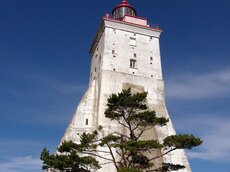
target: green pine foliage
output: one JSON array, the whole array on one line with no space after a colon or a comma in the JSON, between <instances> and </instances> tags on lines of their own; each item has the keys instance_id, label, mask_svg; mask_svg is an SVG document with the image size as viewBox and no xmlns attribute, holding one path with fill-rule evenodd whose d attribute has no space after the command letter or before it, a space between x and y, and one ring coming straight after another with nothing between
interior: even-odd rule
<instances>
[{"instance_id":1,"label":"green pine foliage","mask_svg":"<svg viewBox=\"0 0 230 172\"><path fill-rule=\"evenodd\" d=\"M123 128L125 132L120 133L119 130L104 136L103 126L99 126L97 131L90 133L82 133L79 144L71 142L63 142L61 146L58 149L59 154L50 155L48 151L44 149L41 154L41 159L43 162L43 169L53 168L63 171L69 168L69 171L87 172L93 169L97 169L101 168L100 163L94 158L99 158L105 160L115 166L118 172L139 172L148 171L159 172L174 171L185 168L184 165L163 163L161 167L156 168L154 165L154 160L160 158L169 153L177 149L191 149L202 144L201 139L191 135L175 135L166 137L163 141L163 143L160 143L156 140L142 140L143 133L148 130L157 126L165 126L169 120L163 117L158 117L154 111L149 111L146 101L147 93L148 92L131 94L131 89L127 89L117 94L112 94L108 99L107 108L105 111L105 117L115 122ZM110 157L104 157L99 153L110 154ZM107 147L107 151L101 150L100 147ZM156 154L156 152L161 152L161 154ZM118 154L120 158L115 158Z\"/></svg>"},{"instance_id":2,"label":"green pine foliage","mask_svg":"<svg viewBox=\"0 0 230 172\"><path fill-rule=\"evenodd\" d=\"M71 141L67 142L63 142L61 146L57 149L59 153L55 154L50 154L48 150L45 147L41 153L40 159L43 161L43 165L42 170L46 170L50 168L55 169L62 171L81 172L89 172L93 169L97 170L97 169L101 168L98 161L92 156L87 155L83 156L81 155L83 154L87 151L95 152L96 147L97 147L93 142L97 135L97 132L93 132L92 134L88 134L84 133L81 137L81 143L77 144Z\"/></svg>"}]
</instances>

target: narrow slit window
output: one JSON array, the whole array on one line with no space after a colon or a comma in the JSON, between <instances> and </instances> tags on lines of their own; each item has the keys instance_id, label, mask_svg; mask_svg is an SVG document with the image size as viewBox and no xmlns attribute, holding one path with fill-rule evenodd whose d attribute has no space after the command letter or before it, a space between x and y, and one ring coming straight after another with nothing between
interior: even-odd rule
<instances>
[{"instance_id":1,"label":"narrow slit window","mask_svg":"<svg viewBox=\"0 0 230 172\"><path fill-rule=\"evenodd\" d=\"M130 45L132 46L136 46L136 38L130 37Z\"/></svg>"},{"instance_id":2,"label":"narrow slit window","mask_svg":"<svg viewBox=\"0 0 230 172\"><path fill-rule=\"evenodd\" d=\"M88 125L88 118L86 118L85 125Z\"/></svg>"},{"instance_id":3,"label":"narrow slit window","mask_svg":"<svg viewBox=\"0 0 230 172\"><path fill-rule=\"evenodd\" d=\"M130 68L136 68L136 60L132 59L130 59Z\"/></svg>"}]
</instances>

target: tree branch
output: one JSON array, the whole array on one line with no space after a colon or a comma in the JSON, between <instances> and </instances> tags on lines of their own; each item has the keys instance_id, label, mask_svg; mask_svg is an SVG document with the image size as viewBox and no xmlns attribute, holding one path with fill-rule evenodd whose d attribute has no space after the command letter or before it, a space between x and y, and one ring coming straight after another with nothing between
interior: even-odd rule
<instances>
[{"instance_id":1,"label":"tree branch","mask_svg":"<svg viewBox=\"0 0 230 172\"><path fill-rule=\"evenodd\" d=\"M82 153L95 156L109 161L114 161L112 159L106 158L97 154L89 152L82 152Z\"/></svg>"},{"instance_id":2,"label":"tree branch","mask_svg":"<svg viewBox=\"0 0 230 172\"><path fill-rule=\"evenodd\" d=\"M162 157L167 154L177 149L178 148L174 148L170 150L169 150L162 154L158 156L151 158L150 161L151 161L158 158Z\"/></svg>"},{"instance_id":3,"label":"tree branch","mask_svg":"<svg viewBox=\"0 0 230 172\"><path fill-rule=\"evenodd\" d=\"M117 170L118 170L117 162L116 161L113 153L110 145L108 143L105 145L107 145L110 151L111 157L112 155L113 162Z\"/></svg>"}]
</instances>

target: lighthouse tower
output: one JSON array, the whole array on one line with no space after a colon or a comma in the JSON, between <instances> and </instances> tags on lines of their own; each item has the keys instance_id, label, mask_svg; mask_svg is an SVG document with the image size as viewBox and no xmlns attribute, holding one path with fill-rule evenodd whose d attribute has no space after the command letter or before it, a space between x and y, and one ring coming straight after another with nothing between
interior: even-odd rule
<instances>
[{"instance_id":1,"label":"lighthouse tower","mask_svg":"<svg viewBox=\"0 0 230 172\"><path fill-rule=\"evenodd\" d=\"M162 30L157 27L149 26L147 19L137 16L137 12L135 8L129 4L126 0L122 0L121 4L115 7L112 12L112 15L106 14L103 18L100 24L90 50L91 58L91 67L88 88L81 100L77 108L72 120L67 129L62 139L68 141L72 140L78 144L80 136L83 132L90 132L95 130L101 125L107 133L112 132L118 128L117 123L111 122L110 119L105 118L104 112L106 108L107 99L111 94L120 92L124 89L130 88L136 92L148 91L147 102L150 110L155 110L157 115L163 117L170 118L165 105L164 90L164 82L162 76L161 61L159 44L159 40ZM187 167L180 172L190 172L191 170L186 156L183 150L177 150L164 157L160 160L161 162L180 164ZM165 137L176 134L171 121L164 127L157 127L145 134L145 137L162 141ZM114 172L116 171L113 165L104 165L98 172Z\"/></svg>"}]
</instances>

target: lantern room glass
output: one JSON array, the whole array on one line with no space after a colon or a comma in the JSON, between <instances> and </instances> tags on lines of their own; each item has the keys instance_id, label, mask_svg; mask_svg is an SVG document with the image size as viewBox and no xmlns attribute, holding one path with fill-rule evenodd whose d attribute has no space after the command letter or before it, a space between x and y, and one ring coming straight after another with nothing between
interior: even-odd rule
<instances>
[{"instance_id":1,"label":"lantern room glass","mask_svg":"<svg viewBox=\"0 0 230 172\"><path fill-rule=\"evenodd\" d=\"M126 7L119 7L121 8L116 8L118 9L114 10L113 14L113 18L117 19L121 19L126 15L135 16L136 15L134 10L130 8Z\"/></svg>"}]
</instances>

